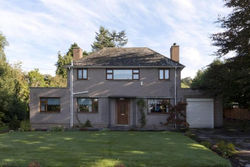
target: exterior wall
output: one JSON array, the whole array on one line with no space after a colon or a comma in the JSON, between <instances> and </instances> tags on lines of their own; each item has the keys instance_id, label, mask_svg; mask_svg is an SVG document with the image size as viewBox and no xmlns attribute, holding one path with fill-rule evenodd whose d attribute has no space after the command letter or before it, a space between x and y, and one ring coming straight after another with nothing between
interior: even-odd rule
<instances>
[{"instance_id":1,"label":"exterior wall","mask_svg":"<svg viewBox=\"0 0 250 167\"><path fill-rule=\"evenodd\" d=\"M108 127L108 122L109 100L108 98L99 98L98 101L98 112L96 113L81 113L77 112L77 99L75 96L74 101L74 125L79 124L79 122L84 124L88 119L91 123L93 127L103 128L104 127ZM78 118L77 120L77 116L78 114ZM79 118L79 121L78 120Z\"/></svg>"},{"instance_id":2,"label":"exterior wall","mask_svg":"<svg viewBox=\"0 0 250 167\"><path fill-rule=\"evenodd\" d=\"M32 128L36 128L40 129L47 128L51 126L60 125L67 127L69 126L70 114L69 109L69 89L65 88L30 88L30 101L29 105L30 109L30 121ZM50 113L40 112L40 97L60 97L60 106L61 110L60 112Z\"/></svg>"},{"instance_id":3,"label":"exterior wall","mask_svg":"<svg viewBox=\"0 0 250 167\"><path fill-rule=\"evenodd\" d=\"M85 96L94 97L98 97L119 96L124 97L128 96L137 97L163 97L174 98L174 69L170 69L170 80L158 80L158 68L153 69L149 69L145 68L140 69L140 80L128 80L124 81L118 80L106 80L106 69L94 69L88 68L88 80L77 80L77 71L78 70L74 69L74 92L88 91L89 93ZM180 69L177 72L177 84L180 89Z\"/></svg>"}]
</instances>

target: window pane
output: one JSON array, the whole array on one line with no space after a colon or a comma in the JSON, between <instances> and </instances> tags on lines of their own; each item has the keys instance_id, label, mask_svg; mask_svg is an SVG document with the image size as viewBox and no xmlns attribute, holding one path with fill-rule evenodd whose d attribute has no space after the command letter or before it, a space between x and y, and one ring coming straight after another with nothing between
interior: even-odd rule
<instances>
[{"instance_id":1,"label":"window pane","mask_svg":"<svg viewBox=\"0 0 250 167\"><path fill-rule=\"evenodd\" d=\"M112 74L107 74L107 79L112 79Z\"/></svg>"},{"instance_id":2,"label":"window pane","mask_svg":"<svg viewBox=\"0 0 250 167\"><path fill-rule=\"evenodd\" d=\"M164 75L165 79L169 79L169 70L165 70L165 77Z\"/></svg>"},{"instance_id":3,"label":"window pane","mask_svg":"<svg viewBox=\"0 0 250 167\"><path fill-rule=\"evenodd\" d=\"M132 77L132 70L113 70L114 79L130 79L131 81Z\"/></svg>"},{"instance_id":4,"label":"window pane","mask_svg":"<svg viewBox=\"0 0 250 167\"><path fill-rule=\"evenodd\" d=\"M81 79L82 79L82 70L78 70L78 78Z\"/></svg>"},{"instance_id":5,"label":"window pane","mask_svg":"<svg viewBox=\"0 0 250 167\"><path fill-rule=\"evenodd\" d=\"M133 74L133 79L139 79L139 74Z\"/></svg>"},{"instance_id":6,"label":"window pane","mask_svg":"<svg viewBox=\"0 0 250 167\"><path fill-rule=\"evenodd\" d=\"M107 70L107 73L113 73L113 70L109 70L111 69Z\"/></svg>"},{"instance_id":7,"label":"window pane","mask_svg":"<svg viewBox=\"0 0 250 167\"><path fill-rule=\"evenodd\" d=\"M80 112L92 112L92 99L84 98L78 98L78 107Z\"/></svg>"},{"instance_id":8,"label":"window pane","mask_svg":"<svg viewBox=\"0 0 250 167\"><path fill-rule=\"evenodd\" d=\"M60 99L58 98L48 98L48 105L60 105Z\"/></svg>"},{"instance_id":9,"label":"window pane","mask_svg":"<svg viewBox=\"0 0 250 167\"><path fill-rule=\"evenodd\" d=\"M83 79L87 79L87 69L83 69Z\"/></svg>"},{"instance_id":10,"label":"window pane","mask_svg":"<svg viewBox=\"0 0 250 167\"><path fill-rule=\"evenodd\" d=\"M41 102L40 107L41 112L42 111L46 111L46 104Z\"/></svg>"},{"instance_id":11,"label":"window pane","mask_svg":"<svg viewBox=\"0 0 250 167\"><path fill-rule=\"evenodd\" d=\"M163 70L159 70L159 79L165 79L163 77L164 73Z\"/></svg>"},{"instance_id":12,"label":"window pane","mask_svg":"<svg viewBox=\"0 0 250 167\"><path fill-rule=\"evenodd\" d=\"M139 70L138 69L134 69L133 72L134 73L139 73Z\"/></svg>"}]
</instances>

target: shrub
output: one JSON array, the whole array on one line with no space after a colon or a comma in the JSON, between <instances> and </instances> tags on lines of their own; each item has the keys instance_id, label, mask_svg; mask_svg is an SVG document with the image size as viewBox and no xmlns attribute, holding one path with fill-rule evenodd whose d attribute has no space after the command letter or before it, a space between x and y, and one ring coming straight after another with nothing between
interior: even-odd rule
<instances>
[{"instance_id":1,"label":"shrub","mask_svg":"<svg viewBox=\"0 0 250 167\"><path fill-rule=\"evenodd\" d=\"M206 141L202 141L201 144L206 147L208 148L212 148L210 147L212 146L210 142Z\"/></svg>"},{"instance_id":2,"label":"shrub","mask_svg":"<svg viewBox=\"0 0 250 167\"><path fill-rule=\"evenodd\" d=\"M52 127L51 127L49 131L54 132L60 132L64 131L64 127L60 125Z\"/></svg>"},{"instance_id":3,"label":"shrub","mask_svg":"<svg viewBox=\"0 0 250 167\"><path fill-rule=\"evenodd\" d=\"M20 126L20 130L25 131L30 131L31 129L30 122L27 120L23 120L25 121L21 121Z\"/></svg>"},{"instance_id":4,"label":"shrub","mask_svg":"<svg viewBox=\"0 0 250 167\"><path fill-rule=\"evenodd\" d=\"M86 127L92 127L91 121L89 120L87 120L83 126Z\"/></svg>"},{"instance_id":5,"label":"shrub","mask_svg":"<svg viewBox=\"0 0 250 167\"><path fill-rule=\"evenodd\" d=\"M189 130L185 132L185 135L189 137L190 137L190 138L195 140L196 139L196 135L190 131Z\"/></svg>"},{"instance_id":6,"label":"shrub","mask_svg":"<svg viewBox=\"0 0 250 167\"><path fill-rule=\"evenodd\" d=\"M141 116L140 120L141 126L142 129L146 124L146 116L144 112L145 106L146 108L146 104L144 100L145 99L138 99L137 101L137 105L138 105Z\"/></svg>"},{"instance_id":7,"label":"shrub","mask_svg":"<svg viewBox=\"0 0 250 167\"><path fill-rule=\"evenodd\" d=\"M235 151L235 147L234 144L230 143L227 143L223 141L221 141L215 145L217 145L217 150L224 158L228 158L232 156L236 150Z\"/></svg>"},{"instance_id":8,"label":"shrub","mask_svg":"<svg viewBox=\"0 0 250 167\"><path fill-rule=\"evenodd\" d=\"M20 121L16 119L18 118L14 117L10 122L9 125L9 129L12 130L17 130L20 126Z\"/></svg>"}]
</instances>

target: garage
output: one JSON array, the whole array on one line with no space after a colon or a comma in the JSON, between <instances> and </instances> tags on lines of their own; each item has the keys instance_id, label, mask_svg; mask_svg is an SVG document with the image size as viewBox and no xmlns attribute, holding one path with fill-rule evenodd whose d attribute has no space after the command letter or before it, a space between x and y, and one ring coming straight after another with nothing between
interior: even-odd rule
<instances>
[{"instance_id":1,"label":"garage","mask_svg":"<svg viewBox=\"0 0 250 167\"><path fill-rule=\"evenodd\" d=\"M210 98L188 98L186 99L187 103L187 115L186 119L190 126L190 128L214 128L214 100Z\"/></svg>"}]
</instances>

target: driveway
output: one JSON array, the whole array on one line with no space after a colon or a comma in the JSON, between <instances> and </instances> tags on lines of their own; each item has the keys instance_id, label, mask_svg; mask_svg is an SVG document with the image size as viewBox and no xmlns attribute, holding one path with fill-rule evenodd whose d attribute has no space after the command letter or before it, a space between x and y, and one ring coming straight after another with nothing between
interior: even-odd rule
<instances>
[{"instance_id":1,"label":"driveway","mask_svg":"<svg viewBox=\"0 0 250 167\"><path fill-rule=\"evenodd\" d=\"M236 149L238 152L237 154L233 156L230 160L232 164L233 167L250 167L250 132L230 131L228 131L224 129L192 129L191 131L196 134L196 135L200 141L208 141L213 144L215 144L219 141L222 140L233 143L234 144Z\"/></svg>"}]
</instances>

